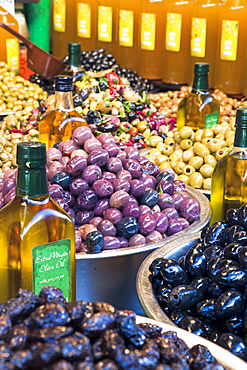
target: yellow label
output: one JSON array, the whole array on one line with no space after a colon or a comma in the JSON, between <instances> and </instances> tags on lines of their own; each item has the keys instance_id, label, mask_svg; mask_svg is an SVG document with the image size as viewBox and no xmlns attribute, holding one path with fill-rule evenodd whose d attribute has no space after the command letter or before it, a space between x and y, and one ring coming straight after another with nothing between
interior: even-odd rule
<instances>
[{"instance_id":1,"label":"yellow label","mask_svg":"<svg viewBox=\"0 0 247 370\"><path fill-rule=\"evenodd\" d=\"M77 35L80 37L86 38L90 38L91 36L91 8L90 4L80 3L78 3L77 16Z\"/></svg>"},{"instance_id":2,"label":"yellow label","mask_svg":"<svg viewBox=\"0 0 247 370\"><path fill-rule=\"evenodd\" d=\"M7 63L11 68L13 70L19 73L20 67L19 47L19 43L18 39L14 38L10 38L12 39L6 39L6 47Z\"/></svg>"},{"instance_id":3,"label":"yellow label","mask_svg":"<svg viewBox=\"0 0 247 370\"><path fill-rule=\"evenodd\" d=\"M120 10L119 13L119 44L122 46L132 47L133 45L133 35L134 19L134 15L133 11L124 10Z\"/></svg>"},{"instance_id":4,"label":"yellow label","mask_svg":"<svg viewBox=\"0 0 247 370\"><path fill-rule=\"evenodd\" d=\"M141 26L141 48L145 50L151 50L151 51L155 50L155 40L156 20L156 16L155 14L147 13L142 13Z\"/></svg>"},{"instance_id":5,"label":"yellow label","mask_svg":"<svg viewBox=\"0 0 247 370\"><path fill-rule=\"evenodd\" d=\"M99 41L110 42L112 41L112 7L102 6L98 6L98 39Z\"/></svg>"},{"instance_id":6,"label":"yellow label","mask_svg":"<svg viewBox=\"0 0 247 370\"><path fill-rule=\"evenodd\" d=\"M182 15L177 13L167 13L166 37L166 50L178 52L180 51L181 35L182 19Z\"/></svg>"},{"instance_id":7,"label":"yellow label","mask_svg":"<svg viewBox=\"0 0 247 370\"><path fill-rule=\"evenodd\" d=\"M207 20L204 18L194 18L193 16L192 20L191 37L191 56L201 57L205 57L206 43L206 34Z\"/></svg>"},{"instance_id":8,"label":"yellow label","mask_svg":"<svg viewBox=\"0 0 247 370\"><path fill-rule=\"evenodd\" d=\"M66 0L53 0L53 15L54 31L63 32L65 32L66 28Z\"/></svg>"},{"instance_id":9,"label":"yellow label","mask_svg":"<svg viewBox=\"0 0 247 370\"><path fill-rule=\"evenodd\" d=\"M237 53L238 35L239 22L237 21L227 20L223 20L222 22L221 43L221 47L220 58L224 60L235 61L237 57Z\"/></svg>"}]
</instances>

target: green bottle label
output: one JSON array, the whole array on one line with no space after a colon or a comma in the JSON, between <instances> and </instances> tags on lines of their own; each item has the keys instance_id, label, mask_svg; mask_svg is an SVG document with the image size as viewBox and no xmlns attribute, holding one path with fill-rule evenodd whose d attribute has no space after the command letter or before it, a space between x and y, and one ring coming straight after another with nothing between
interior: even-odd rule
<instances>
[{"instance_id":1,"label":"green bottle label","mask_svg":"<svg viewBox=\"0 0 247 370\"><path fill-rule=\"evenodd\" d=\"M219 113L217 112L213 112L215 113L206 114L204 118L204 128L211 128L216 124L218 124Z\"/></svg>"},{"instance_id":2,"label":"green bottle label","mask_svg":"<svg viewBox=\"0 0 247 370\"><path fill-rule=\"evenodd\" d=\"M71 259L71 244L70 239L65 239L59 241L37 246L32 249L33 271L33 289L34 293L38 295L40 291L43 286L49 285L57 287L61 289L67 301L71 301L72 295L72 282Z\"/></svg>"}]
</instances>

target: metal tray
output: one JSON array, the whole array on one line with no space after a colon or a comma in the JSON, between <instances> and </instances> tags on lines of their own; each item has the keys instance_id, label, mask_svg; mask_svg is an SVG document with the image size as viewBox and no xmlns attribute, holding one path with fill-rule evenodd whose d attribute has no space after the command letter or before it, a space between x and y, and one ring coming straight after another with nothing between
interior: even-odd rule
<instances>
[{"instance_id":1,"label":"metal tray","mask_svg":"<svg viewBox=\"0 0 247 370\"><path fill-rule=\"evenodd\" d=\"M228 351L209 341L194 334L188 332L184 330L170 325L166 323L164 323L141 316L137 316L137 323L151 323L159 326L163 328L163 331L172 331L176 332L179 338L185 341L188 346L191 347L194 345L200 344L206 346L212 354L223 367L227 370L247 370L247 363L242 360Z\"/></svg>"},{"instance_id":2,"label":"metal tray","mask_svg":"<svg viewBox=\"0 0 247 370\"><path fill-rule=\"evenodd\" d=\"M145 314L139 302L136 290L136 275L141 264L148 255L154 250L161 247L169 241L169 243L178 239L179 236L184 237L189 234L199 231L210 222L211 214L211 210L207 197L191 187L186 187L188 194L199 201L201 208L201 212L200 219L192 224L184 230L166 239L156 243L149 243L142 247L135 247L123 248L114 250L104 251L98 254L90 254L80 253L76 254L76 296L77 300L97 301L107 301L119 309L129 309L133 310L138 314Z\"/></svg>"}]
</instances>

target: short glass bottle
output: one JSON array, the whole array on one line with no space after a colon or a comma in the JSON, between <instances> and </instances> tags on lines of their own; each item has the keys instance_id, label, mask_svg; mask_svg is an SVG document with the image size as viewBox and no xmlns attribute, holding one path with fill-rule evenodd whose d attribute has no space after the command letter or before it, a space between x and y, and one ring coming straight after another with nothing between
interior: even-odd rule
<instances>
[{"instance_id":1,"label":"short glass bottle","mask_svg":"<svg viewBox=\"0 0 247 370\"><path fill-rule=\"evenodd\" d=\"M39 140L45 143L47 148L53 147L55 143L71 139L73 133L76 128L82 126L87 126L86 119L74 109L72 92L73 88L73 76L64 76L60 75L55 77L55 99L54 108L44 114L39 123Z\"/></svg>"},{"instance_id":2,"label":"short glass bottle","mask_svg":"<svg viewBox=\"0 0 247 370\"><path fill-rule=\"evenodd\" d=\"M230 153L223 158L217 163L212 176L211 195L210 200L211 198L212 216L211 223L225 219L226 213L230 208L238 208L247 202L247 108L237 108L236 123L236 128L234 146Z\"/></svg>"},{"instance_id":3,"label":"short glass bottle","mask_svg":"<svg viewBox=\"0 0 247 370\"><path fill-rule=\"evenodd\" d=\"M179 103L177 117L177 125L178 129L186 125L190 127L195 130L199 129L210 128L219 122L220 107L219 102L213 97L209 90L208 83L209 63L195 63L194 68L194 79L191 92Z\"/></svg>"},{"instance_id":4,"label":"short glass bottle","mask_svg":"<svg viewBox=\"0 0 247 370\"><path fill-rule=\"evenodd\" d=\"M46 149L44 143L34 142L22 142L17 145L17 161L18 167L16 193L14 199L4 206L0 212L0 218L1 226L0 230L1 248L0 278L4 288L0 293L0 303L15 297L19 288L33 290L35 294L39 294L42 286L51 285L60 288L68 301L75 300L75 239L74 224L69 216L49 195L46 174Z\"/></svg>"}]
</instances>

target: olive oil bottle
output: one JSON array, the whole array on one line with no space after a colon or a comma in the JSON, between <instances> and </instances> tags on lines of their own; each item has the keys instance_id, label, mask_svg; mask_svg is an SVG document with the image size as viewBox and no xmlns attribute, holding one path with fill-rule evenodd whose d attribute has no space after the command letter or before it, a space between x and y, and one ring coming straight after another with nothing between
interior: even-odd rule
<instances>
[{"instance_id":1,"label":"olive oil bottle","mask_svg":"<svg viewBox=\"0 0 247 370\"><path fill-rule=\"evenodd\" d=\"M39 123L39 140L45 143L48 148L53 147L55 143L63 141L69 140L72 136L73 131L78 127L83 126L87 126L86 119L81 116L78 112L74 110L73 100L72 96L72 92L73 86L72 87L73 80L73 76L55 76L55 100L54 109L44 114Z\"/></svg>"},{"instance_id":2,"label":"olive oil bottle","mask_svg":"<svg viewBox=\"0 0 247 370\"><path fill-rule=\"evenodd\" d=\"M0 232L1 247L0 268L0 279L2 286L0 293L0 303L16 296L19 288L32 290L38 295L42 286L49 285L56 286L62 290L67 300L75 300L75 258L74 225L69 216L54 200L49 197L46 175L46 148L44 143L34 142L22 142L17 145L17 160L18 168L16 192L15 198L0 210L0 221L1 225Z\"/></svg>"},{"instance_id":3,"label":"olive oil bottle","mask_svg":"<svg viewBox=\"0 0 247 370\"><path fill-rule=\"evenodd\" d=\"M226 213L230 208L238 208L245 203L247 203L247 108L237 108L236 123L236 131L235 135L234 146L230 153L218 162L215 168L212 176L211 197L212 217L211 221L212 223L216 221L225 219Z\"/></svg>"},{"instance_id":4,"label":"olive oil bottle","mask_svg":"<svg viewBox=\"0 0 247 370\"><path fill-rule=\"evenodd\" d=\"M73 81L75 81L85 74L85 72L82 65L81 64L81 44L79 43L68 43L68 59L66 63L66 67L64 71L63 72L64 75L68 75L73 76Z\"/></svg>"},{"instance_id":5,"label":"olive oil bottle","mask_svg":"<svg viewBox=\"0 0 247 370\"><path fill-rule=\"evenodd\" d=\"M218 102L211 94L209 90L208 83L209 63L195 63L194 68L194 79L191 92L179 103L177 117L177 125L178 129L184 126L189 126L195 130L199 129L210 128L214 125L218 123L220 110L220 106Z\"/></svg>"}]
</instances>

